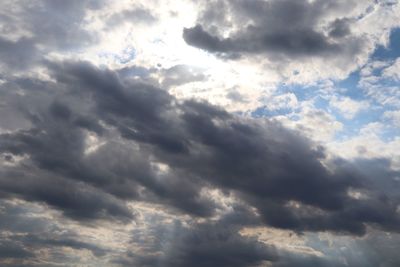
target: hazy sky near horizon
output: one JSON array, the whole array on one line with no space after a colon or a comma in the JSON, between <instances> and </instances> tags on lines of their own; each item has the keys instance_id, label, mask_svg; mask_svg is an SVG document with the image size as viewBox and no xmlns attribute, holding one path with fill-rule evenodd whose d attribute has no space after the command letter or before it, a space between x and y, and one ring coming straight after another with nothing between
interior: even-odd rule
<instances>
[{"instance_id":1,"label":"hazy sky near horizon","mask_svg":"<svg viewBox=\"0 0 400 267\"><path fill-rule=\"evenodd\" d=\"M318 266L400 267L400 20L400 3L396 0L133 0L0 0L0 266L19 266L252 267L257 266L284 267Z\"/></svg>"}]
</instances>

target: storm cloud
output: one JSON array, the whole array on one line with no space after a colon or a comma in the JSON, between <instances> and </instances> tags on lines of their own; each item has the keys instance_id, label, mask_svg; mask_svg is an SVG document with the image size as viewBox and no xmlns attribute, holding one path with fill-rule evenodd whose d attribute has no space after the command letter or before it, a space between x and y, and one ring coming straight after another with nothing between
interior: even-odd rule
<instances>
[{"instance_id":1,"label":"storm cloud","mask_svg":"<svg viewBox=\"0 0 400 267\"><path fill-rule=\"evenodd\" d=\"M340 54L344 56L360 53L363 47L363 41L362 37L351 35L350 25L351 19L344 19L332 21L330 27L330 32L325 32L321 26L322 21L331 14L344 8L345 4L337 1L292 1L288 0L282 1L263 1L209 1L204 6L204 10L198 21L197 26L183 29L183 37L188 44L221 56L233 59L251 55L267 55L272 58L283 57L297 58L312 57L319 57L328 58ZM346 8L351 8L356 5L351 1L346 4ZM224 31L229 31L229 35L225 37ZM223 11L217 13L217 9Z\"/></svg>"},{"instance_id":2,"label":"storm cloud","mask_svg":"<svg viewBox=\"0 0 400 267\"><path fill-rule=\"evenodd\" d=\"M369 190L364 173L357 170L357 164L333 162L330 171L322 163L325 159L323 148L315 145L300 134L287 129L272 121L256 122L250 119L241 119L207 103L192 101L178 101L164 91L149 85L121 80L117 73L106 69L100 69L86 62L64 62L48 64L58 82L52 85L65 89L71 96L71 106L52 101L47 108L29 118L34 126L30 129L1 135L1 151L12 156L27 156L27 162L38 171L58 176L67 183L59 189L67 188L68 183L82 182L119 199L158 199L191 213L203 216L212 213L213 205L200 196L201 189L215 186L230 190L257 208L267 224L277 227L310 230L335 230L362 233L363 223L372 220L369 216L358 218L345 218L345 210L353 208L357 210L365 205L374 212L383 212L367 205L377 202L357 200L347 195L350 189ZM85 155L85 132L101 137L109 135L101 124L111 125L126 142L132 141L136 149L125 146L118 149L112 142L105 144L93 152ZM24 184L11 185L5 182L9 191L29 195L41 181L31 175L24 179L26 185L31 178L33 183L25 193ZM291 206L291 201L321 209L322 213L308 214L307 208L300 208L301 214L296 214L298 209ZM168 170L159 172L149 163L151 157L155 163L168 165ZM39 193L41 199L52 203L53 199L45 193L55 192L56 188ZM86 114L75 110L72 106L82 106L83 101L88 103ZM21 175L11 166L5 177ZM398 221L394 210L389 209L387 214L392 214L393 223ZM387 173L382 179L392 179L396 174ZM82 123L82 118L92 118L91 123ZM139 185L150 192L138 193ZM119 208L113 204L109 209L117 212ZM103 201L94 200L94 204L102 206ZM63 207L63 203L54 198L55 203ZM121 161L108 160L111 158L125 158ZM46 185L46 179L41 175L42 183ZM71 189L76 195L81 190Z\"/></svg>"}]
</instances>

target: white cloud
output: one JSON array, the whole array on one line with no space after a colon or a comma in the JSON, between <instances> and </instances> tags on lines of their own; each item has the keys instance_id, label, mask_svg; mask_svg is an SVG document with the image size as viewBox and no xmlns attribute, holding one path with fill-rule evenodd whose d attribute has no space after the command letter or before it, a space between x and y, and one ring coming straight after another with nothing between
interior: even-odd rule
<instances>
[{"instance_id":1,"label":"white cloud","mask_svg":"<svg viewBox=\"0 0 400 267\"><path fill-rule=\"evenodd\" d=\"M343 130L343 125L341 122L337 121L335 117L325 111L314 107L308 104L302 103L303 105L300 112L293 114L289 114L289 116L279 116L275 117L278 121L282 122L285 126L299 131L303 134L315 141L325 143L333 140L336 134L342 130Z\"/></svg>"},{"instance_id":2,"label":"white cloud","mask_svg":"<svg viewBox=\"0 0 400 267\"><path fill-rule=\"evenodd\" d=\"M361 158L371 159L376 158L387 158L391 160L393 168L400 169L400 157L398 152L400 149L400 137L396 137L390 140L384 141L380 136L385 129L385 125L375 121L374 123L370 123L361 128L358 135L346 139L341 141L335 140L327 143L328 150L334 155L339 155L344 158L348 159Z\"/></svg>"},{"instance_id":3,"label":"white cloud","mask_svg":"<svg viewBox=\"0 0 400 267\"><path fill-rule=\"evenodd\" d=\"M389 119L395 126L400 128L400 110L396 110L394 111L385 111L383 115L383 116L385 119Z\"/></svg>"},{"instance_id":4,"label":"white cloud","mask_svg":"<svg viewBox=\"0 0 400 267\"><path fill-rule=\"evenodd\" d=\"M396 70L399 64L398 61L394 62L390 61L370 61L360 72L361 76L358 85L364 92L366 96L370 97L374 101L378 104L382 106L389 106L400 107L400 97L399 84L395 83L392 83L392 81L396 81Z\"/></svg>"},{"instance_id":5,"label":"white cloud","mask_svg":"<svg viewBox=\"0 0 400 267\"><path fill-rule=\"evenodd\" d=\"M383 70L382 76L386 78L391 79L395 81L400 81L400 59L398 58L392 65Z\"/></svg>"},{"instance_id":6,"label":"white cloud","mask_svg":"<svg viewBox=\"0 0 400 267\"><path fill-rule=\"evenodd\" d=\"M334 96L330 101L330 105L336 109L347 119L353 119L359 112L368 108L369 106L368 102L364 101L357 101L352 99L348 97L338 97Z\"/></svg>"}]
</instances>

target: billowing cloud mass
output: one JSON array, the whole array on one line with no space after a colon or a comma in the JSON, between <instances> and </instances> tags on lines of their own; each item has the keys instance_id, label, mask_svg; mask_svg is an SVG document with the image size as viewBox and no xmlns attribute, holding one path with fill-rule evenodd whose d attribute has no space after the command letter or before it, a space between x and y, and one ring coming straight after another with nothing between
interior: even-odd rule
<instances>
[{"instance_id":1,"label":"billowing cloud mass","mask_svg":"<svg viewBox=\"0 0 400 267\"><path fill-rule=\"evenodd\" d=\"M233 31L227 38L219 37L207 31L199 24L192 28L184 29L183 37L187 43L217 53L241 56L241 54L264 53L269 53L273 55L284 55L290 57L335 55L339 53L348 58L346 51L356 53L362 48L362 40L354 37L343 40L337 40L351 34L350 25L352 20L345 18L340 19L336 18L332 22L326 21L326 29L318 29L324 20L329 19L329 15L343 9L345 4L351 10L356 3L340 3L336 1L316 1L310 2L305 0L303 1L216 1L206 4L201 24L206 22L206 27L218 27L220 22L224 27L224 21L228 29L234 27ZM216 15L217 8L226 8L227 12L220 15ZM241 26L235 24L240 22Z\"/></svg>"},{"instance_id":2,"label":"billowing cloud mass","mask_svg":"<svg viewBox=\"0 0 400 267\"><path fill-rule=\"evenodd\" d=\"M0 17L0 266L51 266L226 267L265 266L280 267L303 266L398 266L400 262L397 249L400 245L400 161L398 73L399 3L395 1L308 1L275 0L245 1L240 0L180 1L5 1Z\"/></svg>"}]
</instances>

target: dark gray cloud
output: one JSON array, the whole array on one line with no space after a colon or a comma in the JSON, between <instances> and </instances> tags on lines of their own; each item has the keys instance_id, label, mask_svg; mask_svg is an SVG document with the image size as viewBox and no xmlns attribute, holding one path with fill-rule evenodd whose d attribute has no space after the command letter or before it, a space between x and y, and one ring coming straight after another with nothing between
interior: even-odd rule
<instances>
[{"instance_id":1,"label":"dark gray cloud","mask_svg":"<svg viewBox=\"0 0 400 267\"><path fill-rule=\"evenodd\" d=\"M332 22L330 33L326 33L321 26L325 17L343 8L343 4L335 1L292 1L288 0L280 1L244 1L240 0L230 1L218 0L216 1L207 1L203 4L204 8L195 27L183 29L183 37L188 44L228 58L239 58L244 55L256 55L265 54L272 58L285 57L295 58L312 57L329 57L341 54L346 56L356 54L362 51L363 43L362 39L350 35L350 19L338 19ZM345 4L349 10L355 5L352 1ZM226 29L231 33L226 38L222 34ZM346 38L339 41L338 37ZM216 13L216 10L224 11Z\"/></svg>"},{"instance_id":2,"label":"dark gray cloud","mask_svg":"<svg viewBox=\"0 0 400 267\"><path fill-rule=\"evenodd\" d=\"M178 221L170 222L165 222L163 217L157 217L153 219L157 222L149 225L148 229L134 230L132 234L132 250L121 256L111 261L120 266L144 266L148 267L161 266L255 266L289 267L300 266L316 266L320 267L339 266L373 266L381 264L385 266L396 266L400 261L393 251L399 241L398 236L391 241L390 245L384 242L384 238L377 236L372 236L365 239L355 239L354 243L336 244L335 248L326 241L320 240L314 244L310 244L316 251L321 250L325 255L290 251L260 242L256 238L237 234L243 224L251 225L254 221L248 217L255 218L244 206L237 206L229 213L225 215L218 221L209 221L200 223L190 222L184 225ZM289 243L296 243L296 239L291 239L297 234L290 234L285 241ZM385 248L377 248L383 244ZM133 250L139 246L140 250ZM375 254L374 250L379 252Z\"/></svg>"},{"instance_id":3,"label":"dark gray cloud","mask_svg":"<svg viewBox=\"0 0 400 267\"><path fill-rule=\"evenodd\" d=\"M27 177L25 172L6 171L3 176L9 192L28 196L39 201L44 201L63 210L66 215L77 218L94 218L113 213L118 217L129 218L129 213L113 196L124 200L145 199L151 201L171 203L171 205L190 213L203 216L211 213L214 206L211 202L200 196L196 183L179 180L179 169L173 174L165 174L162 181L150 165L149 154L144 151L139 151L114 142L102 146L96 153L85 155L85 132L88 131L102 135L104 130L99 123L99 118L114 123L124 137L146 143L156 143L166 151L175 152L185 148L174 136L171 128L171 137L146 126L147 120L166 128L167 122L160 117L164 105L170 105L171 97L164 92L147 85L140 84L135 85L138 89L127 93L124 87L118 88L117 76L113 73L109 72L116 80L106 77L111 83L111 92L105 83L103 93L95 91L98 106L93 107L98 117L89 122L90 116L76 114L64 103L55 101L48 103L48 107L33 113L26 114L34 127L30 130L2 135L1 148L3 152L21 156L28 155L31 166L26 166L26 172L36 173ZM94 77L87 76L87 84L82 84L88 91L101 89L93 83L104 74L90 67ZM28 189L6 176L25 178L25 185L32 183ZM47 182L51 175L59 177L59 185ZM160 103L159 110L147 105L151 100ZM150 191L139 195L138 191L140 186L145 186ZM133 125L119 124L124 116L127 123L133 123ZM76 190L76 195L72 197L65 193ZM133 132L134 127L140 127L141 132ZM85 184L90 184L87 189L81 190ZM85 75L84 64L81 72ZM124 106L120 106L121 101L125 102ZM75 182L84 182L83 186ZM41 171L34 171L37 166ZM34 180L35 174L40 177ZM181 201L183 197L187 201Z\"/></svg>"},{"instance_id":4,"label":"dark gray cloud","mask_svg":"<svg viewBox=\"0 0 400 267\"><path fill-rule=\"evenodd\" d=\"M134 219L134 212L125 205L126 201L133 200L164 205L169 211L207 219L205 224L196 223L190 228L184 228L165 258L160 258L150 253L139 256L135 253L123 260L127 266L133 261L144 266L151 266L162 260L165 264L184 266L208 262L210 266L246 266L274 259L269 249L257 241L238 235L239 227L264 225L296 231L327 231L359 235L365 234L367 225L387 231L398 232L399 218L397 207L399 200L395 191L398 187L397 172L391 171L387 160L377 160L348 162L340 159L329 162L329 169L320 162L326 161L324 150L296 132L286 129L277 123L269 120L261 122L238 117L210 104L194 101L178 101L165 91L148 84L129 79L105 68L100 69L86 62L47 62L55 82L47 82L35 89L35 80L13 80L14 85L25 91L22 95L6 95L12 99L9 104L30 102L16 107L30 124L30 128L0 134L0 151L14 163L3 166L0 177L2 198L14 197L46 204L72 219L83 222L114 219L127 222ZM216 187L226 194L246 204L237 215L233 214L214 223L207 218L218 213L223 207L215 200L210 200L204 191ZM80 242L50 237L44 240L33 237L39 243L88 249L100 257L102 252ZM277 266L290 266L297 262L314 262L326 267L324 259L283 254L276 262ZM106 142L88 153L88 134ZM359 190L368 197L359 199L349 196L349 190ZM202 237L207 231L212 235L203 243L190 242L197 236ZM45 90L47 97L36 98L38 91ZM237 258L227 257L233 253L241 255ZM212 243L221 250L212 250ZM236 253L238 247L244 254ZM230 227L226 232L222 225ZM24 157L19 163L17 157ZM26 244L30 240L21 240ZM194 246L181 245L189 243Z\"/></svg>"},{"instance_id":5,"label":"dark gray cloud","mask_svg":"<svg viewBox=\"0 0 400 267\"><path fill-rule=\"evenodd\" d=\"M169 252L166 259L162 259L164 266L214 266L250 266L265 261L273 261L276 257L274 250L259 242L253 239L242 237L236 233L235 235L223 225L198 225L193 229L176 229L176 235L174 238L174 243Z\"/></svg>"},{"instance_id":6,"label":"dark gray cloud","mask_svg":"<svg viewBox=\"0 0 400 267\"><path fill-rule=\"evenodd\" d=\"M26 266L35 266L43 265L40 254L44 251L50 251L48 261L62 264L64 259L56 252L66 248L71 249L77 252L84 250L91 252L94 257L102 257L111 251L104 248L100 245L93 244L85 240L79 233L69 230L65 226L65 220L61 221L55 220L56 218L47 216L45 209L46 208L19 201L17 202L1 200L0 203L1 212L0 213L0 244L0 264L7 266L24 266L23 263L28 263Z\"/></svg>"},{"instance_id":7,"label":"dark gray cloud","mask_svg":"<svg viewBox=\"0 0 400 267\"><path fill-rule=\"evenodd\" d=\"M56 0L57 1L50 1L36 2L29 6L19 5L22 9L15 15L16 23L30 31L34 36L34 40L40 44L45 44L47 48L54 47L60 49L69 49L91 44L96 40L94 35L82 27L86 13L89 10L98 8L102 5L103 1L95 1L91 0L79 1L68 1L68 2Z\"/></svg>"},{"instance_id":8,"label":"dark gray cloud","mask_svg":"<svg viewBox=\"0 0 400 267\"><path fill-rule=\"evenodd\" d=\"M22 38L17 41L13 41L7 40L1 37L0 38L0 54L1 64L5 64L8 67L19 70L23 70L31 66L38 58L38 52L32 39Z\"/></svg>"},{"instance_id":9,"label":"dark gray cloud","mask_svg":"<svg viewBox=\"0 0 400 267\"><path fill-rule=\"evenodd\" d=\"M163 266L167 267L172 266L213 266L254 266L264 262L274 262L278 260L278 254L275 246L270 246L258 241L253 237L246 237L239 234L238 231L245 220L242 216L247 216L246 212L239 208L223 217L220 221L199 223L191 222L187 225L183 225L178 220L168 224L157 223L152 225L144 232L133 232L133 236L132 241L133 245L148 248L144 254L143 251L135 253L129 252L125 257L114 260L114 262L122 266L130 266L130 265L147 267L158 266ZM147 235L147 238L141 239L140 235ZM157 218L162 222L163 218Z\"/></svg>"},{"instance_id":10,"label":"dark gray cloud","mask_svg":"<svg viewBox=\"0 0 400 267\"><path fill-rule=\"evenodd\" d=\"M18 171L13 170L9 171L6 170L1 172L1 181L3 197L9 198L15 196L22 198L29 201L34 201L43 202L63 212L65 215L78 220L105 219L115 219L128 220L133 219L133 212L128 209L124 203L107 194L81 183L72 183L62 178L58 178L45 172L38 172L31 166L26 168L22 168Z\"/></svg>"},{"instance_id":11,"label":"dark gray cloud","mask_svg":"<svg viewBox=\"0 0 400 267\"><path fill-rule=\"evenodd\" d=\"M331 27L329 34L331 36L336 38L340 38L345 36L351 33L350 28L350 20L348 19L336 19L336 20L332 22Z\"/></svg>"},{"instance_id":12,"label":"dark gray cloud","mask_svg":"<svg viewBox=\"0 0 400 267\"><path fill-rule=\"evenodd\" d=\"M326 159L324 151L296 132L292 132L271 121L261 123L236 117L218 108L205 103L190 101L178 102L166 92L150 85L124 80L116 73L106 69L99 69L85 62L66 62L48 64L59 83L53 85L67 90L72 97L70 105L75 106L83 100L90 105L85 114L68 107L68 103L50 101L47 108L31 117L32 129L1 135L0 150L11 155L28 155L30 164L44 172L55 175L74 186L76 182L90 185L96 193L89 199L82 198L88 206L79 206L70 201L64 203L47 195L58 188L37 192L34 185L24 190L24 184L13 184L10 179L4 179L5 190L41 201L62 209L66 215L82 217L90 210L96 218L96 213L105 210L109 213L129 217L117 200L139 200L166 204L190 214L207 217L219 209L218 204L206 199L200 192L204 189L216 187L231 192L257 209L263 222L270 226L298 231L334 231L364 235L366 224L374 224L383 229L397 231L399 219L396 209L399 200L393 195L388 195L372 184L372 172L363 172L358 163L333 162L330 171L320 162ZM138 145L139 149L111 142L102 146L92 154L85 155L85 131L90 131L100 137L107 134L99 122L114 127L125 140L132 140ZM392 183L392 187L399 187L395 180L396 172L383 172L388 163L372 162L367 163L376 168L375 174ZM352 189L366 191L371 197L367 199L350 198L348 191ZM25 184L45 184L46 178L27 177ZM169 167L167 171L159 170L151 161L162 163ZM92 123L77 123L81 117L92 118Z\"/></svg>"},{"instance_id":13,"label":"dark gray cloud","mask_svg":"<svg viewBox=\"0 0 400 267\"><path fill-rule=\"evenodd\" d=\"M4 8L0 15L0 23L3 25L0 28L0 54L1 64L12 71L21 70L25 70L44 58L48 53L66 51L73 49L79 49L90 46L96 42L98 38L97 34L88 30L84 27L86 23L85 18L88 11L97 9L104 5L104 1L100 0L68 1L29 1L19 0L17 1L7 1L3 6Z\"/></svg>"},{"instance_id":14,"label":"dark gray cloud","mask_svg":"<svg viewBox=\"0 0 400 267\"><path fill-rule=\"evenodd\" d=\"M351 164L335 163L333 173L321 164L325 156L323 150L311 148L313 143L273 122L258 123L243 121L209 104L190 101L179 103L164 91L149 85L123 80L113 71L98 69L87 63L67 63L49 65L59 82L67 86L73 84L72 92L81 100L87 98L94 100L89 116L85 114L75 114L66 104L51 101L47 110L33 118L34 129L2 135L1 151L17 155L28 155L33 165L43 170L71 180L87 183L118 198L127 199L144 199L164 202L190 213L203 216L211 214L216 207L199 195L201 189L213 186L231 190L259 210L265 223L277 227L299 230L321 231L325 230L344 231L362 234L365 228L364 223L376 223L385 228L397 223L398 219L395 210L396 201L389 208L382 199L374 196L373 200L357 200L349 197L348 190L352 188L366 188L364 175ZM140 147L140 151L106 144L90 156L85 156L85 130L93 130L103 135L99 120L114 127L125 139L135 141ZM170 167L167 173L158 173L148 162L150 157ZM109 156L120 157L126 153L132 154L122 162L109 161ZM84 116L94 118L93 125L77 121ZM303 205L299 210L292 205L293 201ZM139 194L139 186L149 190ZM387 179L392 179L395 174L386 173ZM102 167L92 167L103 161ZM322 211L316 213L315 208Z\"/></svg>"},{"instance_id":15,"label":"dark gray cloud","mask_svg":"<svg viewBox=\"0 0 400 267\"><path fill-rule=\"evenodd\" d=\"M11 242L4 241L0 242L0 259L21 259L28 258L33 256L33 253L30 252L21 245L16 244L18 243L12 242Z\"/></svg>"}]
</instances>

